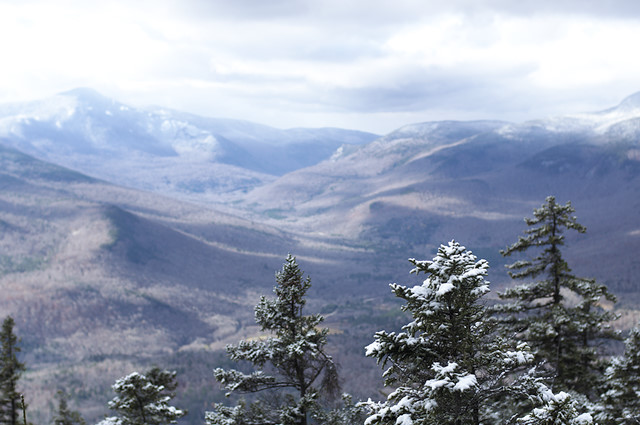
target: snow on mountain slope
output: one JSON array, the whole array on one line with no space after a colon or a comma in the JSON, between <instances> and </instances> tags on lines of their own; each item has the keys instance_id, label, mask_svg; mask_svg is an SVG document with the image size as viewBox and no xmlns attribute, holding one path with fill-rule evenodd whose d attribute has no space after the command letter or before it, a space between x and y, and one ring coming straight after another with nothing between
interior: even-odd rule
<instances>
[{"instance_id":1,"label":"snow on mountain slope","mask_svg":"<svg viewBox=\"0 0 640 425\"><path fill-rule=\"evenodd\" d=\"M462 123L458 122L423 123L407 126L367 145L342 151L322 163L291 173L249 192L244 199L244 206L265 215L267 222L306 232L342 237L393 255L433 248L443 241L455 238L494 255L508 244L522 226L522 220L549 195L555 195L563 202L571 199L590 230L590 240L579 247L588 254L576 259L585 271L600 278L621 277L613 284L618 288L628 288L634 276L624 271L614 249L607 249L617 243L638 249L640 240L636 235L640 190L640 110L624 101L622 106L600 113L539 120L516 124L497 122ZM599 254L612 260L605 268L593 268ZM490 259L500 265L504 260L496 255ZM603 251L589 250L591 245L602 247Z\"/></svg>"},{"instance_id":2,"label":"snow on mountain slope","mask_svg":"<svg viewBox=\"0 0 640 425\"><path fill-rule=\"evenodd\" d=\"M602 135L607 133L613 128L618 128L615 132L619 133L622 128L629 127L628 132L637 131L637 124L633 124L640 116L640 91L625 98L619 105L601 111L580 113L557 117L552 117L540 120L532 121L529 125L540 125L551 131L562 132L574 132L593 133L590 135Z\"/></svg>"},{"instance_id":3,"label":"snow on mountain slope","mask_svg":"<svg viewBox=\"0 0 640 425\"><path fill-rule=\"evenodd\" d=\"M95 177L138 188L187 197L204 194L203 202L243 191L272 180L274 176L314 164L330 156L342 144L363 144L378 137L369 133L337 129L298 129L282 130L244 121L200 117L162 108L134 108L105 97L90 89L76 89L41 101L0 106L0 139L6 144L42 159L72 168Z\"/></svg>"}]
</instances>

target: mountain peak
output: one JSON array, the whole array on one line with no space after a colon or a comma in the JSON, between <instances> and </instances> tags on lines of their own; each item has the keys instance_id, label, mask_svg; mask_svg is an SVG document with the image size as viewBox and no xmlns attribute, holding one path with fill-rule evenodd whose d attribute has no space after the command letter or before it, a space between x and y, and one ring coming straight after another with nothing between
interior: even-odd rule
<instances>
[{"instance_id":1,"label":"mountain peak","mask_svg":"<svg viewBox=\"0 0 640 425\"><path fill-rule=\"evenodd\" d=\"M91 88L85 87L81 87L60 93L60 95L65 96L74 97L78 99L78 101L85 103L112 103L115 101L109 98L108 98L97 91Z\"/></svg>"},{"instance_id":2,"label":"mountain peak","mask_svg":"<svg viewBox=\"0 0 640 425\"><path fill-rule=\"evenodd\" d=\"M627 97L618 105L617 109L629 110L634 109L640 109L640 92L637 92Z\"/></svg>"}]
</instances>

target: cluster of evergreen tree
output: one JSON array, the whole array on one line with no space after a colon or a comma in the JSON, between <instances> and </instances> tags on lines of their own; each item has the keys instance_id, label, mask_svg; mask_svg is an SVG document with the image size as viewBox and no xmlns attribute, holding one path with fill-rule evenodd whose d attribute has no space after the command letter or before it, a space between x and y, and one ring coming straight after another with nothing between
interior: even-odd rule
<instances>
[{"instance_id":1,"label":"cluster of evergreen tree","mask_svg":"<svg viewBox=\"0 0 640 425\"><path fill-rule=\"evenodd\" d=\"M371 413L365 424L588 424L599 423L603 425L640 423L638 358L639 330L634 330L628 340L625 357L612 360L607 368L602 348L604 342L619 338L609 325L616 315L600 307L603 300L616 301L604 285L573 275L561 252L565 230L586 231L571 214L575 211L570 203L559 205L552 196L534 212L534 217L525 219L528 228L518 241L503 251L503 255L535 251L532 258L519 260L509 266L511 278L527 281L498 295L504 302L490 307L480 299L489 291L485 280L487 265L455 241L441 247L433 261L412 261L415 266L413 272L428 274L423 284L412 288L392 284L393 293L406 301L404 308L415 319L399 333L378 332L374 343L367 348L367 354L388 367L385 372L387 384L397 387L383 403L368 403Z\"/></svg>"},{"instance_id":2,"label":"cluster of evergreen tree","mask_svg":"<svg viewBox=\"0 0 640 425\"><path fill-rule=\"evenodd\" d=\"M331 424L399 425L428 424L460 425L517 424L537 425L556 424L640 424L640 330L634 329L627 340L624 356L607 361L603 348L608 341L620 339L609 325L616 315L602 308L602 301L616 301L604 285L574 275L562 255L566 229L584 233L586 228L578 223L571 204L559 205L552 196L526 220L525 235L502 252L506 257L517 253L534 254L528 259L520 259L509 266L511 277L526 281L497 295L502 301L492 304L485 298L490 289L486 278L489 264L455 241L441 246L432 261L411 260L414 274L426 274L423 284L410 287L392 283L392 292L404 301L403 310L410 313L412 320L398 332L379 331L366 350L366 355L375 358L384 368L385 385L394 388L385 401L353 403L348 395L340 408L329 408L326 400L338 391L335 364L325 351L327 329L318 328L323 319L320 315L303 316L304 296L310 285L291 255L277 276L276 299L262 299L256 308L256 322L272 336L227 347L230 359L250 362L258 369L249 375L236 370L215 369L215 378L230 392L262 394L250 403L243 401L233 408L218 404L206 416L207 425L280 424L284 425Z\"/></svg>"},{"instance_id":3,"label":"cluster of evergreen tree","mask_svg":"<svg viewBox=\"0 0 640 425\"><path fill-rule=\"evenodd\" d=\"M471 425L510 424L533 425L640 424L640 328L633 329L627 339L624 356L607 359L602 347L620 337L609 325L617 316L602 307L602 301L616 302L606 287L593 280L575 276L562 255L566 229L584 233L586 228L577 222L572 204L559 205L552 196L526 220L525 234L501 253L506 256L534 253L509 265L511 278L526 281L499 294L500 302L489 303L488 263L454 240L440 247L431 261L411 259L413 274L426 276L422 284L411 287L391 283L391 291L404 302L402 308L412 319L399 332L378 331L365 352L384 367L385 386L393 388L385 400L354 403L350 395L341 393L336 365L326 349L329 329L321 327L324 318L317 314L308 315L303 312L310 283L291 254L276 275L275 298L262 297L255 308L255 320L266 336L226 347L230 359L253 365L251 374L236 370L214 369L214 377L227 392L254 395L232 407L217 403L205 416L206 425L415 425ZM170 404L177 388L176 373L154 367L143 374L135 372L116 381L112 388L117 395L107 404L116 414L106 418L97 425L172 425L188 413ZM26 404L16 384L25 367L18 359L19 348L12 317L5 318L0 335L0 425L27 425ZM54 425L86 425L79 413L69 409L66 393L59 391Z\"/></svg>"}]
</instances>

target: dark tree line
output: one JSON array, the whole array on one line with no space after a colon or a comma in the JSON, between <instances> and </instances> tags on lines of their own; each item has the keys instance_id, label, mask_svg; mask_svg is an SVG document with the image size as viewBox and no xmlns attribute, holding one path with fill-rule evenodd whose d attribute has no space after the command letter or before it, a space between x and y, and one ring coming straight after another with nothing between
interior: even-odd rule
<instances>
[{"instance_id":1,"label":"dark tree line","mask_svg":"<svg viewBox=\"0 0 640 425\"><path fill-rule=\"evenodd\" d=\"M593 280L575 276L560 251L565 242L564 232L568 230L584 233L586 228L578 223L571 204L559 205L553 197L548 197L543 205L534 211L534 217L524 219L528 227L523 236L501 253L506 256L522 253L529 255L509 265L511 278L525 281L497 295L504 301L490 307L479 299L489 290L485 279L487 265L454 241L442 246L432 261L411 261L416 266L413 272L428 274L423 284L411 288L393 284L392 291L406 301L405 310L410 312L414 320L399 333L378 332L374 343L367 348L367 355L374 357L386 367L387 383L396 387L384 403L368 403L371 414L365 424L451 424L600 424L604 425L640 423L640 404L637 400L640 377L640 362L638 358L638 330L633 330L628 340L625 356L608 361L602 349L606 342L620 338L609 325L617 316L601 307L602 300L615 302L615 297L602 285ZM498 364L493 369L487 358Z\"/></svg>"}]
</instances>

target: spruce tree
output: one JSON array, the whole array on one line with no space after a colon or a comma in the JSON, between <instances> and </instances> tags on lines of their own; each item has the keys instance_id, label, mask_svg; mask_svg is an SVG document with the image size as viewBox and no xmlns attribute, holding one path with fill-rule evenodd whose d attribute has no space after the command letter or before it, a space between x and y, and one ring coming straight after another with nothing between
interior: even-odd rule
<instances>
[{"instance_id":1,"label":"spruce tree","mask_svg":"<svg viewBox=\"0 0 640 425\"><path fill-rule=\"evenodd\" d=\"M625 341L625 351L623 357L614 357L606 371L600 405L601 409L597 416L600 425L611 425L618 424L631 425L640 423L640 328L636 327L632 329L629 336Z\"/></svg>"},{"instance_id":2,"label":"spruce tree","mask_svg":"<svg viewBox=\"0 0 640 425\"><path fill-rule=\"evenodd\" d=\"M410 260L415 267L411 272L428 274L422 285L411 287L391 284L392 293L406 302L402 309L411 313L412 319L399 333L382 331L376 333L375 342L367 347L366 354L388 368L384 371L385 385L396 388L383 403L368 403L371 412L366 425L427 424L455 425L460 424L507 424L517 413L513 409L517 404L514 400L528 399L537 392L537 380L527 373L533 358L525 343L512 347L505 341L495 336L488 308L480 301L489 291L489 283L485 280L489 266L486 260L479 260L463 246L453 240L447 246L441 245L432 261Z\"/></svg>"},{"instance_id":3,"label":"spruce tree","mask_svg":"<svg viewBox=\"0 0 640 425\"><path fill-rule=\"evenodd\" d=\"M352 396L346 393L342 395L341 406L331 409L316 409L313 413L313 422L318 424L327 425L346 425L363 424L367 416L367 408L361 403L354 403Z\"/></svg>"},{"instance_id":4,"label":"spruce tree","mask_svg":"<svg viewBox=\"0 0 640 425\"><path fill-rule=\"evenodd\" d=\"M163 394L171 398L175 397L176 393L175 392L178 386L178 383L176 379L176 372L163 369L157 366L153 366L152 368L145 373L145 375L154 386L163 386Z\"/></svg>"},{"instance_id":5,"label":"spruce tree","mask_svg":"<svg viewBox=\"0 0 640 425\"><path fill-rule=\"evenodd\" d=\"M497 312L503 315L503 330L510 337L515 336L527 342L536 353L536 361L545 363L548 376L553 379L552 387L562 390L573 390L583 394L593 395L593 389L601 373L602 365L599 361L598 342L617 337L607 323L616 318L614 314L601 308L598 304L604 300L615 301L615 297L606 288L593 280L575 276L562 256L561 249L565 243L564 231L569 229L583 234L587 229L577 222L577 218L571 214L575 211L570 202L563 206L558 204L553 196L549 196L541 207L534 210L532 218L524 218L529 227L517 242L500 252L505 256L523 252L538 251L531 260L519 260L508 266L512 279L526 279L527 283L508 289L499 295L501 299L513 301L495 308Z\"/></svg>"},{"instance_id":6,"label":"spruce tree","mask_svg":"<svg viewBox=\"0 0 640 425\"><path fill-rule=\"evenodd\" d=\"M19 340L14 333L14 328L15 324L12 317L8 315L3 322L0 334L1 347L0 360L0 423L8 425L18 425L21 421L21 414L24 407L21 395L17 390L17 384L21 374L25 369L25 365L17 359L17 354L21 351L18 345Z\"/></svg>"},{"instance_id":7,"label":"spruce tree","mask_svg":"<svg viewBox=\"0 0 640 425\"><path fill-rule=\"evenodd\" d=\"M539 398L541 399L540 407L534 408L530 413L516 421L518 425L587 425L594 424L593 416L589 412L581 413L579 411L582 407L570 394L562 391L557 394L555 394L545 387L540 392Z\"/></svg>"},{"instance_id":8,"label":"spruce tree","mask_svg":"<svg viewBox=\"0 0 640 425\"><path fill-rule=\"evenodd\" d=\"M320 409L320 389L327 393L335 393L338 389L336 366L325 350L328 328L319 328L324 319L321 315L304 315L303 308L306 303L305 295L311 285L309 277L304 278L294 256L288 255L281 271L276 274L275 299L262 297L255 309L255 318L262 331L270 335L264 338L241 341L236 345L227 346L228 355L232 360L251 362L257 370L249 375L236 370L214 369L214 375L218 382L229 391L243 394L259 392L262 396L256 401L249 403L242 401L235 407L229 407L219 404L214 405L214 410L206 413L206 423L211 424L262 424L307 425L314 411Z\"/></svg>"},{"instance_id":9,"label":"spruce tree","mask_svg":"<svg viewBox=\"0 0 640 425\"><path fill-rule=\"evenodd\" d=\"M53 419L53 425L86 425L86 423L81 416L79 412L70 410L68 403L68 396L66 392L60 390L56 392L56 397L58 401L58 407Z\"/></svg>"},{"instance_id":10,"label":"spruce tree","mask_svg":"<svg viewBox=\"0 0 640 425\"><path fill-rule=\"evenodd\" d=\"M145 374L134 372L116 381L112 387L117 396L108 403L109 408L117 412L117 416L109 417L102 421L101 425L152 425L175 424L178 419L186 415L186 411L178 409L168 403L174 395L172 391L176 388L175 377L175 372L166 371L155 368Z\"/></svg>"}]
</instances>

